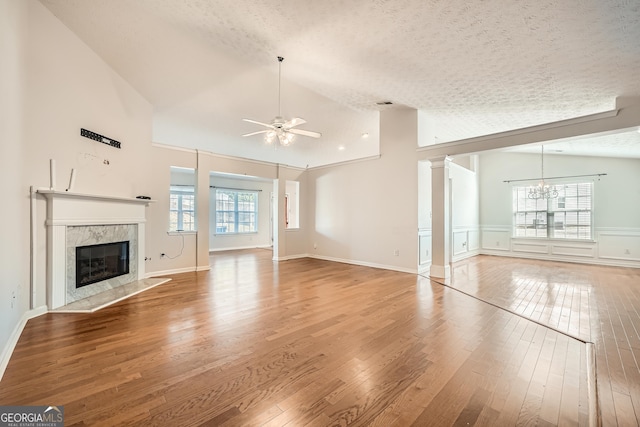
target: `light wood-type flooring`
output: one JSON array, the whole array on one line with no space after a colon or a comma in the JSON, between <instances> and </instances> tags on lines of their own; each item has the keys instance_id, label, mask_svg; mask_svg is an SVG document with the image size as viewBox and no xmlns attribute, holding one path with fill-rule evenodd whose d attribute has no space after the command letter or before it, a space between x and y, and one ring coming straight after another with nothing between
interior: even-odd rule
<instances>
[{"instance_id":1,"label":"light wood-type flooring","mask_svg":"<svg viewBox=\"0 0 640 427\"><path fill-rule=\"evenodd\" d=\"M455 264L452 273L451 286L464 292L586 341L594 343L600 415L603 426L640 426L640 269L575 264L484 256L478 256Z\"/></svg>"},{"instance_id":2,"label":"light wood-type flooring","mask_svg":"<svg viewBox=\"0 0 640 427\"><path fill-rule=\"evenodd\" d=\"M452 285L446 287L422 276L311 259L272 262L269 250L216 253L211 259L212 271L171 276L171 281L91 314L46 314L27 322L0 385L0 405L64 405L66 425L124 425L195 426L200 425L311 426L588 425L592 406L589 394L587 340L595 343L603 425L636 425L640 382L637 366L640 270L588 266L481 256L454 264Z\"/></svg>"}]
</instances>

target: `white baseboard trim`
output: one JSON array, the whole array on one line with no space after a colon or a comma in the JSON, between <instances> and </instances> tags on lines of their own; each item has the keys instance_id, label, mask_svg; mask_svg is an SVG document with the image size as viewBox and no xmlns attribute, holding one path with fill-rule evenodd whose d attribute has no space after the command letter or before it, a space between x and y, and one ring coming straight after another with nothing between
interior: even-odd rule
<instances>
[{"instance_id":1,"label":"white baseboard trim","mask_svg":"<svg viewBox=\"0 0 640 427\"><path fill-rule=\"evenodd\" d=\"M466 252L452 256L452 262L456 262L459 261L476 256L480 254L480 250L471 250L473 251Z\"/></svg>"},{"instance_id":2,"label":"white baseboard trim","mask_svg":"<svg viewBox=\"0 0 640 427\"><path fill-rule=\"evenodd\" d=\"M193 265L192 267L188 267L184 268L174 269L159 271L150 272L146 272L145 278L149 278L162 276L190 272L201 271ZM209 270L209 267L205 268ZM200 270L203 271L205 270Z\"/></svg>"},{"instance_id":3,"label":"white baseboard trim","mask_svg":"<svg viewBox=\"0 0 640 427\"><path fill-rule=\"evenodd\" d=\"M16 326L9 340L2 351L0 359L0 380L2 379L16 345L28 320L39 316L48 312L47 306L42 306L25 312Z\"/></svg>"},{"instance_id":4,"label":"white baseboard trim","mask_svg":"<svg viewBox=\"0 0 640 427\"><path fill-rule=\"evenodd\" d=\"M640 268L640 263L631 261L627 261L599 258L586 258L568 257L553 255L542 255L530 253L525 253L521 252L517 253L513 253L508 251L494 251L485 249L480 251L478 255L488 255L506 257L551 261L573 263L582 264L599 265L619 267Z\"/></svg>"},{"instance_id":5,"label":"white baseboard trim","mask_svg":"<svg viewBox=\"0 0 640 427\"><path fill-rule=\"evenodd\" d=\"M368 267L376 268L395 271L406 273L414 274L418 274L418 268L412 268L414 269L400 267L368 262L355 260L338 258L315 255L308 254L307 257L329 261L337 262Z\"/></svg>"},{"instance_id":6,"label":"white baseboard trim","mask_svg":"<svg viewBox=\"0 0 640 427\"><path fill-rule=\"evenodd\" d=\"M234 250L257 249L270 249L273 247L270 245L252 245L250 246L239 246L220 248L210 248L209 251L210 253L215 252L227 251Z\"/></svg>"},{"instance_id":7,"label":"white baseboard trim","mask_svg":"<svg viewBox=\"0 0 640 427\"><path fill-rule=\"evenodd\" d=\"M294 255L290 255L282 257L273 257L272 259L275 261L285 261L289 260L306 258L310 258L313 257L308 254L298 254Z\"/></svg>"},{"instance_id":8,"label":"white baseboard trim","mask_svg":"<svg viewBox=\"0 0 640 427\"><path fill-rule=\"evenodd\" d=\"M430 273L431 262L427 263L426 263L419 265L417 272L418 275L428 275L429 271Z\"/></svg>"}]
</instances>

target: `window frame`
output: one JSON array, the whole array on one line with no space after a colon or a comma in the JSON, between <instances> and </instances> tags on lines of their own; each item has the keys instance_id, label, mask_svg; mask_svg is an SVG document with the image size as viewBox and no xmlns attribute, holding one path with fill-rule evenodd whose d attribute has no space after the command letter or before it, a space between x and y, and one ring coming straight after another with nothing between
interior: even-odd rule
<instances>
[{"instance_id":1,"label":"window frame","mask_svg":"<svg viewBox=\"0 0 640 427\"><path fill-rule=\"evenodd\" d=\"M227 236L253 234L259 233L259 194L260 190L243 189L239 189L216 187L214 194L214 212L215 228L214 235ZM226 202L218 199L218 193L230 193L234 194L233 201L233 209L219 209L219 202ZM246 203L253 204L254 210L241 210L238 205L244 203L239 200L240 196L245 194L251 195L254 200ZM219 224L234 224L234 231L220 231ZM231 221L227 220L219 220L220 213L232 216ZM243 214L253 218L253 221L240 221ZM241 225L249 225L252 229L249 231L240 231Z\"/></svg>"},{"instance_id":2,"label":"window frame","mask_svg":"<svg viewBox=\"0 0 640 427\"><path fill-rule=\"evenodd\" d=\"M174 185L170 185L169 210L169 233L196 232L197 230L196 207L196 200L195 185ZM192 220L189 228L185 228L184 213L191 213ZM191 199L192 209L184 209L184 200L185 196L190 196ZM171 218L173 212L176 212L177 218L176 228L173 228L173 222ZM177 197L177 209L172 209L172 202L174 197Z\"/></svg>"},{"instance_id":3,"label":"window frame","mask_svg":"<svg viewBox=\"0 0 640 427\"><path fill-rule=\"evenodd\" d=\"M562 191L557 198L540 200L526 199L529 189L537 186L532 184L526 185L512 185L512 238L517 239L559 240L564 241L595 242L594 225L594 194L595 190L594 181L568 181L551 184ZM537 204L533 209L519 209L517 190L523 191L525 204ZM567 214L575 214L576 222L572 221L567 225ZM575 196L566 194L567 187L574 187ZM531 228L532 225L536 235L526 235L526 230ZM571 205L567 199L575 199L574 207L566 207ZM589 223L580 224L581 220L585 218L585 212ZM576 231L569 236L567 231L573 227ZM524 215L526 219L522 221L518 221L518 215ZM589 198L587 209L582 200ZM535 216L530 225L527 216ZM525 235L518 235L519 230L525 230ZM581 237L585 229L589 231L585 237ZM555 219L560 216L565 219L560 222ZM587 194L580 193L588 188ZM558 230L558 224L562 224L562 228Z\"/></svg>"}]
</instances>

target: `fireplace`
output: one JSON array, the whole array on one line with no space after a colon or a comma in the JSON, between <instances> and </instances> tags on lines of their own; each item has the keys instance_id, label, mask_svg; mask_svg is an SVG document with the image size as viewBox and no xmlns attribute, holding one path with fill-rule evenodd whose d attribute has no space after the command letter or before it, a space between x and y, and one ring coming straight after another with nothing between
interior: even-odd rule
<instances>
[{"instance_id":1,"label":"fireplace","mask_svg":"<svg viewBox=\"0 0 640 427\"><path fill-rule=\"evenodd\" d=\"M98 282L130 273L129 272L129 241L118 242L75 247L76 257L76 272L75 276L76 280L75 287L78 288Z\"/></svg>"},{"instance_id":2,"label":"fireplace","mask_svg":"<svg viewBox=\"0 0 640 427\"><path fill-rule=\"evenodd\" d=\"M144 251L145 211L146 206L153 201L113 196L90 195L47 189L38 189L38 193L47 197L47 304L49 309L53 310L69 304L107 291L111 291L145 278ZM92 265L102 271L86 269ZM102 245L114 245L110 249ZM81 246L88 250L77 250Z\"/></svg>"}]
</instances>

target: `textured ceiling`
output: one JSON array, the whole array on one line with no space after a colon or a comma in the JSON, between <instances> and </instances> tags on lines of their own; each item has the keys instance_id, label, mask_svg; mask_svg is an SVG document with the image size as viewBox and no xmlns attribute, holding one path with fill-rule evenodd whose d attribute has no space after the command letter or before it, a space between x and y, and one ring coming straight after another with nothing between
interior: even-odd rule
<instances>
[{"instance_id":1,"label":"textured ceiling","mask_svg":"<svg viewBox=\"0 0 640 427\"><path fill-rule=\"evenodd\" d=\"M185 124L243 148L230 154L252 157L250 142L239 140L236 135L257 129L238 122L243 116L267 122L276 114L277 78L276 55L283 55L283 102L289 115L305 117L307 129L321 131L324 139L316 145L300 144L289 163L324 163L375 154L371 144L365 146L354 136L367 131L376 137L377 101L388 101L428 112L437 122L435 133L439 142L461 139L575 117L612 109L617 96L640 96L640 1L636 0L408 0L332 0L314 1L286 0L40 0L53 13L148 99L159 113L153 137L172 140ZM217 117L215 130L206 120L211 114ZM223 106L201 107L223 101ZM221 144L211 149L225 152ZM338 152L339 144L348 148ZM344 136L346 126L351 134Z\"/></svg>"}]
</instances>

